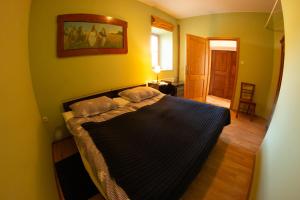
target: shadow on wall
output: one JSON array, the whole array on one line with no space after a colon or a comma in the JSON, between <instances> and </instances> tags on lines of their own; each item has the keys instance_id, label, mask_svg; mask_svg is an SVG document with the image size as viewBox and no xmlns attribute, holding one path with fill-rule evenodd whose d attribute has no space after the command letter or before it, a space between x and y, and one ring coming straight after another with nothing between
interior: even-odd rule
<instances>
[{"instance_id":1,"label":"shadow on wall","mask_svg":"<svg viewBox=\"0 0 300 200\"><path fill-rule=\"evenodd\" d=\"M38 163L34 171L35 171L37 180L36 181L37 185L41 186L45 186L45 185L50 183L54 186L51 188L49 187L40 187L38 191L41 194L36 195L41 197L46 195L44 194L52 194L47 196L51 197L50 196L52 195L56 199L58 199L58 194L57 190L55 186L54 175L54 167L51 157L52 159L52 146L50 140L51 142L52 137L46 132L45 133L45 128L42 123L38 128L37 132L45 134L47 136L40 135L37 141L36 140L37 149L34 151L37 153L37 157ZM52 175L48 178L50 179L45 179L45 178L47 174L48 174ZM44 155L46 151L48 154ZM47 140L44 140L46 136ZM51 190L52 189L52 191L48 191Z\"/></svg>"}]
</instances>

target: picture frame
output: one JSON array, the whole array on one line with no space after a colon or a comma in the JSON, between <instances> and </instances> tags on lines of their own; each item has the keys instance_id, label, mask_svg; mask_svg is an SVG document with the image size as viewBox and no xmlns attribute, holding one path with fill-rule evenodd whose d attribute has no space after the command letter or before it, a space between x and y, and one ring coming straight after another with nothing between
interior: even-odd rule
<instances>
[{"instance_id":1,"label":"picture frame","mask_svg":"<svg viewBox=\"0 0 300 200\"><path fill-rule=\"evenodd\" d=\"M124 54L128 53L127 34L127 29L128 25L126 21L107 16L98 15L92 14L66 14L57 16L57 57L81 56L85 55L108 54Z\"/></svg>"}]
</instances>

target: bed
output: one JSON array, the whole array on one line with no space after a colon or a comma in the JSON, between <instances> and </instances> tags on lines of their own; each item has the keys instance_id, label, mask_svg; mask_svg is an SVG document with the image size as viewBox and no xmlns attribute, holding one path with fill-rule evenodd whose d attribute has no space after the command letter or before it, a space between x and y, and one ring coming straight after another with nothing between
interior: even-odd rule
<instances>
[{"instance_id":1,"label":"bed","mask_svg":"<svg viewBox=\"0 0 300 200\"><path fill-rule=\"evenodd\" d=\"M64 115L68 129L73 135L85 167L94 183L105 198L111 200L127 199L138 200L171 200L179 199L199 171L219 137L224 126L230 124L230 113L228 109L172 96L161 94L137 103L132 102L96 116L80 118L70 116L70 105L80 101L100 96L117 97L121 89L70 101L63 104L65 111Z\"/></svg>"}]
</instances>

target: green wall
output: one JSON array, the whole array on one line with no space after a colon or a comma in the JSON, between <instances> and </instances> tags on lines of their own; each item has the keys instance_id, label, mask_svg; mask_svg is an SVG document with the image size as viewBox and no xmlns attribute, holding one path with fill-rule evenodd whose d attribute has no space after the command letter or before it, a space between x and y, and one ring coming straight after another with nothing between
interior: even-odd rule
<instances>
[{"instance_id":1,"label":"green wall","mask_svg":"<svg viewBox=\"0 0 300 200\"><path fill-rule=\"evenodd\" d=\"M0 32L0 58L1 62L0 73L0 86L1 94L0 103L2 106L0 114L1 139L0 142L0 199L7 200L17 200L21 199L28 200L53 200L58 199L54 178L51 155L51 141L49 135L47 135L42 123L34 96L29 68L28 49L28 27L30 4L30 0L10 0L0 2L0 10L2 15L0 22L2 28Z\"/></svg>"},{"instance_id":2,"label":"green wall","mask_svg":"<svg viewBox=\"0 0 300 200\"><path fill-rule=\"evenodd\" d=\"M87 0L83 1L77 0L45 0L43 1L33 0L30 21L30 33L29 37L31 70L34 88L37 100L42 116L47 116L49 120L47 127L50 133L55 135L55 140L65 134L64 123L60 114L62 110L61 106L62 102L72 98L97 92L131 85L144 83L148 80L155 79L155 75L151 70L150 45L150 38L151 30L150 17L152 14L160 17L176 25L177 21L173 18L158 10L141 3L135 0ZM120 55L98 55L77 57L61 58L56 58L56 16L68 13L90 13L115 17L124 20L128 22L128 54ZM159 78L175 77L177 73L177 32L175 29L174 36L174 70L162 73Z\"/></svg>"},{"instance_id":3,"label":"green wall","mask_svg":"<svg viewBox=\"0 0 300 200\"><path fill-rule=\"evenodd\" d=\"M273 32L269 31L264 28L268 15L263 13L229 13L227 14L217 14L188 18L179 21L181 28L181 48L180 79L184 81L184 76L186 61L186 34L190 34L205 37L229 37L240 38L240 61L244 61L244 64L240 64L239 69L234 108L236 108L238 101L241 81L255 83L257 87L256 89L255 100L257 104L257 109L256 113L261 116L267 118L270 111L268 109L268 96L272 77L273 59Z\"/></svg>"},{"instance_id":4,"label":"green wall","mask_svg":"<svg viewBox=\"0 0 300 200\"><path fill-rule=\"evenodd\" d=\"M300 162L299 158L300 152L300 106L299 108L300 96L299 90L300 86L300 81L299 77L300 71L300 29L299 22L300 14L299 10L300 4L299 0L282 0L285 28L286 50L285 64L284 69L282 86L277 105L271 124L261 148L257 156L256 164L255 177L253 185L251 199L268 200L280 200L284 199L293 200L300 199L300 193L299 189L300 181Z\"/></svg>"}]
</instances>

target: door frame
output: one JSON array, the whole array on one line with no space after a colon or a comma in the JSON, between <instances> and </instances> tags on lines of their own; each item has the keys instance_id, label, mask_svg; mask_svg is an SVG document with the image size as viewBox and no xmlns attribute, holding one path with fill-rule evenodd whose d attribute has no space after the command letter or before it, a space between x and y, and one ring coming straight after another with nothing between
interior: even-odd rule
<instances>
[{"instance_id":1,"label":"door frame","mask_svg":"<svg viewBox=\"0 0 300 200\"><path fill-rule=\"evenodd\" d=\"M274 101L273 105L274 109L273 110L275 109L278 99L281 87L282 81L283 72L284 68L285 51L285 37L284 35L280 41L281 47L280 68L279 74L278 77L277 85Z\"/></svg>"},{"instance_id":2,"label":"door frame","mask_svg":"<svg viewBox=\"0 0 300 200\"><path fill-rule=\"evenodd\" d=\"M208 43L208 79L206 95L207 96L209 92L211 75L211 67L212 52L210 46L210 41L213 40L222 40L235 41L237 42L236 57L236 71L234 83L233 90L233 94L231 100L230 107L231 111L233 108L236 92L237 83L239 71L239 67L240 61L239 63L240 55L240 38L222 37L207 37Z\"/></svg>"},{"instance_id":3,"label":"door frame","mask_svg":"<svg viewBox=\"0 0 300 200\"><path fill-rule=\"evenodd\" d=\"M274 112L276 107L279 95L281 87L282 81L283 72L284 68L285 56L285 35L283 35L282 39L280 41L281 46L280 59L280 70L278 75L277 84L276 92L274 97L273 102L272 109L269 118L268 117L267 128L268 128L270 124L273 117Z\"/></svg>"}]
</instances>

